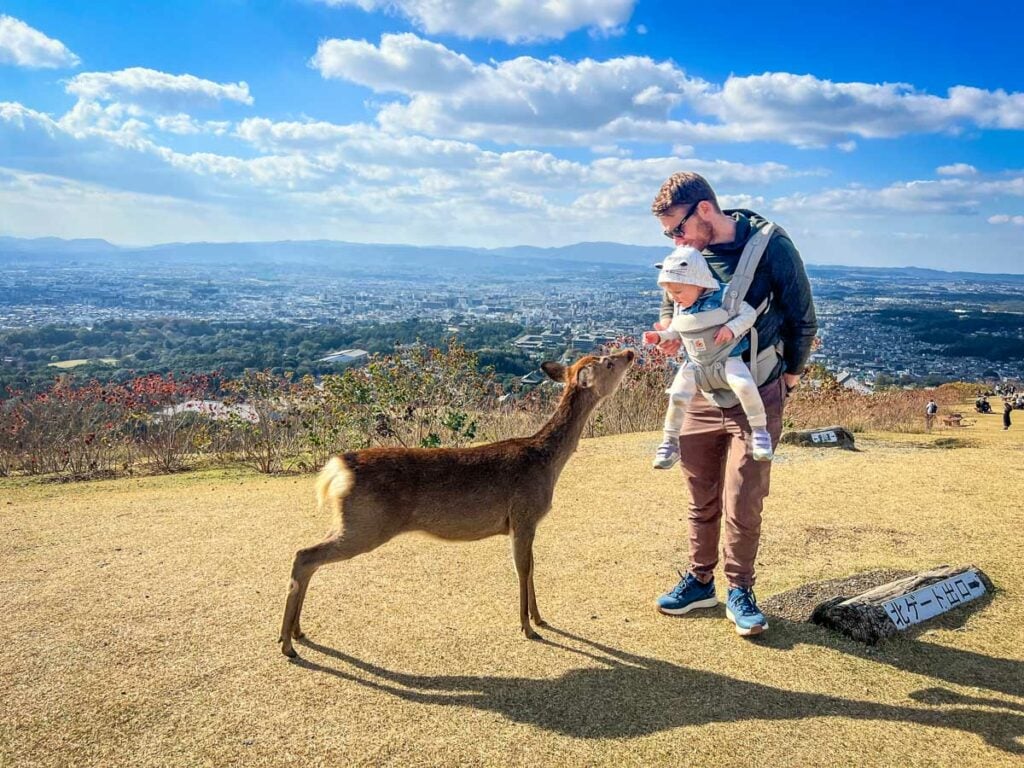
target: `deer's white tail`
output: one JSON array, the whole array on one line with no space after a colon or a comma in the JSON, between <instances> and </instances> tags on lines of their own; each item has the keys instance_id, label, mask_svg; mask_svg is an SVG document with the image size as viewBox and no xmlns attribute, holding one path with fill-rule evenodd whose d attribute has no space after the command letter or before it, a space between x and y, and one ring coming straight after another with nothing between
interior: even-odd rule
<instances>
[{"instance_id":1,"label":"deer's white tail","mask_svg":"<svg viewBox=\"0 0 1024 768\"><path fill-rule=\"evenodd\" d=\"M331 512L335 529L340 531L341 501L354 484L354 477L352 472L346 465L342 458L335 456L329 460L319 474L316 483L316 492L318 507L322 512L325 508L329 508Z\"/></svg>"}]
</instances>

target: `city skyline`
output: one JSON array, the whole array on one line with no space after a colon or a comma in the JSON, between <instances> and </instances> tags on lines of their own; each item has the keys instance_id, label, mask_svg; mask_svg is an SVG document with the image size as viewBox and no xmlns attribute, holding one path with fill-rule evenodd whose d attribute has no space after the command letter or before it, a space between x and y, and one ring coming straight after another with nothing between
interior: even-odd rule
<instances>
[{"instance_id":1,"label":"city skyline","mask_svg":"<svg viewBox=\"0 0 1024 768\"><path fill-rule=\"evenodd\" d=\"M992 21L1011 4L993 4L990 17L947 2L901 6L873 3L844 8L785 2L761 18L732 17L717 9L632 0L532 3L310 0L188 2L139 8L121 0L101 4L13 1L0 8L0 236L94 238L130 245L196 241L331 240L484 247L559 246L590 240L666 246L648 209L658 185L673 170L694 169L710 178L726 207L751 207L785 225L808 263L1019 273L1024 269L1024 74L1012 61L1016 32Z\"/></svg>"}]
</instances>

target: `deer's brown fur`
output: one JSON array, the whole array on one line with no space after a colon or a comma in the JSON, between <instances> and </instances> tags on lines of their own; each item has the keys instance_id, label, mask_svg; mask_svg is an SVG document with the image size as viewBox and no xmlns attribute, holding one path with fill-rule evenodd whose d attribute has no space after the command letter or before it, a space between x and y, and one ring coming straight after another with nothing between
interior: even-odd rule
<instances>
[{"instance_id":1,"label":"deer's brown fur","mask_svg":"<svg viewBox=\"0 0 1024 768\"><path fill-rule=\"evenodd\" d=\"M335 528L324 542L296 552L280 638L285 655L295 657L292 639L301 637L300 613L311 576L320 566L371 551L402 532L420 531L452 541L470 541L501 534L511 534L514 560L519 579L521 628L527 637L537 637L529 622L543 626L534 592L532 546L537 525L550 508L555 484L563 467L576 448L587 419L599 402L617 389L635 356L630 350L601 357L585 357L569 368L550 362L541 365L550 378L565 383L565 390L555 413L535 435L466 448L430 449L376 448L343 454L328 461L317 481L317 494L321 507L330 507L335 517Z\"/></svg>"}]
</instances>

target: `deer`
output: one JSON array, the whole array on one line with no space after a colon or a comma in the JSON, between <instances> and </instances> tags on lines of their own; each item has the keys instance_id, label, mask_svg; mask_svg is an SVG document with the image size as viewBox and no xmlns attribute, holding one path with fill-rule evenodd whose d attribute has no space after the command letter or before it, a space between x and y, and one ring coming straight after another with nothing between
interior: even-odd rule
<instances>
[{"instance_id":1,"label":"deer","mask_svg":"<svg viewBox=\"0 0 1024 768\"><path fill-rule=\"evenodd\" d=\"M370 552L403 532L421 532L447 541L474 541L497 535L511 535L513 559L519 582L520 627L527 639L539 638L531 625L544 626L535 597L533 543L538 525L551 508L554 489L560 473L576 449L589 416L599 404L617 390L636 356L631 349L605 355L584 357L569 367L548 360L540 367L550 379L565 385L555 412L536 434L475 446L452 448L375 447L341 454L330 459L315 480L319 510L330 509L335 523L321 543L297 551L294 557L279 642L285 657L297 657L292 640L304 637L299 620L310 580L319 567Z\"/></svg>"}]
</instances>

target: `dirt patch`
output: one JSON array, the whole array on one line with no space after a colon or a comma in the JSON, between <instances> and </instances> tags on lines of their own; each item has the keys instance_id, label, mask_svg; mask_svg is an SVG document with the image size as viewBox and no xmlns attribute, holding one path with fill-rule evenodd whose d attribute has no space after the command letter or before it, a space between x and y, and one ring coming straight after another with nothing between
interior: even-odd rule
<instances>
[{"instance_id":1,"label":"dirt patch","mask_svg":"<svg viewBox=\"0 0 1024 768\"><path fill-rule=\"evenodd\" d=\"M838 541L848 547L867 539L875 537L881 537L890 545L894 547L900 547L907 543L909 536L907 532L892 528L873 526L848 526L844 527L828 526L808 526L804 528L805 538L805 546L819 546L834 547Z\"/></svg>"},{"instance_id":2,"label":"dirt patch","mask_svg":"<svg viewBox=\"0 0 1024 768\"><path fill-rule=\"evenodd\" d=\"M924 444L920 447L926 448L939 449L950 449L969 448L976 447L976 442L968 439L953 437L937 438L934 442Z\"/></svg>"},{"instance_id":3,"label":"dirt patch","mask_svg":"<svg viewBox=\"0 0 1024 768\"><path fill-rule=\"evenodd\" d=\"M777 616L793 622L807 622L816 606L828 599L839 596L851 597L891 581L911 575L912 571L888 569L860 573L847 577L810 583L786 592L775 595L761 601L763 608L767 614Z\"/></svg>"}]
</instances>

